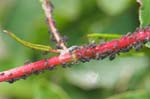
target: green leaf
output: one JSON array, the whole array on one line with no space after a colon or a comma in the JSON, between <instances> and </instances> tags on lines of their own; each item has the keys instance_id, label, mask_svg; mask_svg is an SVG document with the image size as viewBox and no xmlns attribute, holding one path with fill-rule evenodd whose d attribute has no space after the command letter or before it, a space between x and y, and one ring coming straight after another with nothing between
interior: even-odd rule
<instances>
[{"instance_id":1,"label":"green leaf","mask_svg":"<svg viewBox=\"0 0 150 99\"><path fill-rule=\"evenodd\" d=\"M150 5L150 0L137 0L137 1L140 5L140 11L139 9L140 15L139 13L140 26L143 27L150 24L150 9L149 11L150 7L149 3Z\"/></svg>"},{"instance_id":2,"label":"green leaf","mask_svg":"<svg viewBox=\"0 0 150 99\"><path fill-rule=\"evenodd\" d=\"M38 44L34 44L23 40L19 38L14 34L5 30L3 32L7 34L12 38L18 42L26 47L31 48L36 50L47 51L49 51L53 49L49 46L42 45Z\"/></svg>"},{"instance_id":3,"label":"green leaf","mask_svg":"<svg viewBox=\"0 0 150 99\"><path fill-rule=\"evenodd\" d=\"M117 87L121 88L125 87L126 88L129 83L129 79L131 79L132 75L134 75L137 71L141 71L145 68L147 68L148 62L149 64L147 57L145 56L136 57L134 56L123 57L117 56L116 59L110 62L109 63L108 59L103 59L105 60L101 61L94 60L88 63L80 64L78 64L73 67L72 66L72 70L69 70L69 69L65 71L65 75L67 80L72 84L82 89L91 90L91 89L100 88L106 88L110 89L117 85ZM131 75L127 77L127 76L122 74L125 70L125 74ZM125 85L121 82L124 82L125 80L126 84ZM131 68L132 65L132 70ZM103 97L102 99L104 99ZM126 64L127 63L129 64ZM121 85L123 86L120 86Z\"/></svg>"},{"instance_id":4,"label":"green leaf","mask_svg":"<svg viewBox=\"0 0 150 99\"><path fill-rule=\"evenodd\" d=\"M87 37L90 38L98 38L111 39L119 38L123 35L116 34L104 33L91 33L93 34L88 34Z\"/></svg>"},{"instance_id":5,"label":"green leaf","mask_svg":"<svg viewBox=\"0 0 150 99\"><path fill-rule=\"evenodd\" d=\"M87 37L89 40L89 42L102 42L106 40L110 40L118 38L119 38L123 35L116 34L104 33L91 33L93 34L88 34Z\"/></svg>"},{"instance_id":6,"label":"green leaf","mask_svg":"<svg viewBox=\"0 0 150 99\"><path fill-rule=\"evenodd\" d=\"M140 4L140 8L139 13L140 11L139 17L140 23L140 27L144 27L145 26L150 25L150 9L149 11L150 7L149 3L150 5L150 0L138 0L136 1ZM145 44L146 47L150 48L150 46L149 42Z\"/></svg>"},{"instance_id":7,"label":"green leaf","mask_svg":"<svg viewBox=\"0 0 150 99\"><path fill-rule=\"evenodd\" d=\"M150 48L150 42L149 42L144 45L149 48Z\"/></svg>"},{"instance_id":8,"label":"green leaf","mask_svg":"<svg viewBox=\"0 0 150 99\"><path fill-rule=\"evenodd\" d=\"M101 9L106 13L110 15L117 15L121 13L129 7L132 1L133 0L113 0L113 2L112 2L109 0L98 0L98 4Z\"/></svg>"},{"instance_id":9,"label":"green leaf","mask_svg":"<svg viewBox=\"0 0 150 99\"><path fill-rule=\"evenodd\" d=\"M66 92L61 88L62 87L58 85L51 82L45 83L47 82L43 83L40 82L40 83L35 84L34 87L34 99L70 99L70 98Z\"/></svg>"}]
</instances>

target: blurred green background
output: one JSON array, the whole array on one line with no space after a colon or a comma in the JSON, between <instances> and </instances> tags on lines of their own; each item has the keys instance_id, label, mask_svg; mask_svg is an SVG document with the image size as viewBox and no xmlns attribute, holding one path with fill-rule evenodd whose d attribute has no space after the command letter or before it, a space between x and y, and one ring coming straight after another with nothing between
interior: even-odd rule
<instances>
[{"instance_id":1,"label":"blurred green background","mask_svg":"<svg viewBox=\"0 0 150 99\"><path fill-rule=\"evenodd\" d=\"M133 51L127 54L122 55L117 57L114 61L110 61L107 59L100 61L92 61L88 63L82 63L73 65L71 68L63 68L60 66L52 71L46 71L39 75L33 75L25 80L19 80L13 84L9 84L5 82L0 84L0 99L106 99L104 98L113 99L150 99L150 61L149 63L150 55L145 47L144 49L136 53ZM57 24L57 26L62 35L66 35L69 37L68 46L85 44L89 43L87 36L87 34L92 33L112 33L125 34L129 31L133 32L139 25L138 16L138 5L135 0L112 0L114 1L106 0L52 0L55 7L53 14ZM45 19L44 13L41 7L39 0L0 0L0 29L6 29L13 32L19 37L27 41L47 45L51 45L55 47L54 43L50 42L47 25ZM25 61L29 60L34 62L43 58L42 52L30 49L23 46L13 40L7 35L0 33L0 71L2 71L13 68L23 65ZM52 57L54 54L48 54L47 57Z\"/></svg>"}]
</instances>

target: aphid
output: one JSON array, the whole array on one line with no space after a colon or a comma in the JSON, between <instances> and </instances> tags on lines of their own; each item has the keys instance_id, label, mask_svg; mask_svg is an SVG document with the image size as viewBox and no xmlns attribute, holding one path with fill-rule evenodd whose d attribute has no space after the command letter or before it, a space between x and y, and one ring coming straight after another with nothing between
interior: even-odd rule
<instances>
[{"instance_id":1,"label":"aphid","mask_svg":"<svg viewBox=\"0 0 150 99\"><path fill-rule=\"evenodd\" d=\"M11 73L7 76L12 76L14 74L12 73Z\"/></svg>"},{"instance_id":2,"label":"aphid","mask_svg":"<svg viewBox=\"0 0 150 99\"><path fill-rule=\"evenodd\" d=\"M97 53L95 59L100 60L101 59L102 60L108 56L108 54L106 53Z\"/></svg>"},{"instance_id":3,"label":"aphid","mask_svg":"<svg viewBox=\"0 0 150 99\"><path fill-rule=\"evenodd\" d=\"M144 43L144 44L148 42L150 42L150 38L148 37L143 41Z\"/></svg>"},{"instance_id":4,"label":"aphid","mask_svg":"<svg viewBox=\"0 0 150 99\"><path fill-rule=\"evenodd\" d=\"M5 81L11 84L14 83L16 80L20 80L16 78L17 79L12 79Z\"/></svg>"},{"instance_id":5,"label":"aphid","mask_svg":"<svg viewBox=\"0 0 150 99\"><path fill-rule=\"evenodd\" d=\"M129 32L125 35L127 36L131 36L131 32Z\"/></svg>"},{"instance_id":6,"label":"aphid","mask_svg":"<svg viewBox=\"0 0 150 99\"><path fill-rule=\"evenodd\" d=\"M81 47L74 45L76 46L70 46L72 47L68 48L68 51L71 53L75 50L79 49Z\"/></svg>"},{"instance_id":7,"label":"aphid","mask_svg":"<svg viewBox=\"0 0 150 99\"><path fill-rule=\"evenodd\" d=\"M34 68L31 69L32 74L36 74Z\"/></svg>"},{"instance_id":8,"label":"aphid","mask_svg":"<svg viewBox=\"0 0 150 99\"><path fill-rule=\"evenodd\" d=\"M0 72L0 76L2 76L6 73L3 72L1 74Z\"/></svg>"},{"instance_id":9,"label":"aphid","mask_svg":"<svg viewBox=\"0 0 150 99\"><path fill-rule=\"evenodd\" d=\"M68 38L65 34L62 39L63 39L63 42L67 42L68 40Z\"/></svg>"},{"instance_id":10,"label":"aphid","mask_svg":"<svg viewBox=\"0 0 150 99\"><path fill-rule=\"evenodd\" d=\"M51 42L56 42L56 41L53 35L51 35L50 42L53 41ZM49 33L50 33L50 32L49 31Z\"/></svg>"},{"instance_id":11,"label":"aphid","mask_svg":"<svg viewBox=\"0 0 150 99\"><path fill-rule=\"evenodd\" d=\"M90 58L95 59L95 55L96 51L95 53L94 49L91 49L92 57Z\"/></svg>"},{"instance_id":12,"label":"aphid","mask_svg":"<svg viewBox=\"0 0 150 99\"><path fill-rule=\"evenodd\" d=\"M62 63L62 67L65 68L67 67L71 67L71 63Z\"/></svg>"},{"instance_id":13,"label":"aphid","mask_svg":"<svg viewBox=\"0 0 150 99\"><path fill-rule=\"evenodd\" d=\"M43 65L47 68L49 65L48 59L45 59L45 65Z\"/></svg>"},{"instance_id":14,"label":"aphid","mask_svg":"<svg viewBox=\"0 0 150 99\"><path fill-rule=\"evenodd\" d=\"M86 57L81 56L80 61L84 63L87 62L91 61L90 60L90 58L85 56Z\"/></svg>"},{"instance_id":15,"label":"aphid","mask_svg":"<svg viewBox=\"0 0 150 99\"><path fill-rule=\"evenodd\" d=\"M51 32L49 28L48 29L48 33L51 34ZM47 22L47 19L46 20Z\"/></svg>"},{"instance_id":16,"label":"aphid","mask_svg":"<svg viewBox=\"0 0 150 99\"><path fill-rule=\"evenodd\" d=\"M96 46L96 44L94 43L92 43L88 45L87 48L95 48Z\"/></svg>"},{"instance_id":17,"label":"aphid","mask_svg":"<svg viewBox=\"0 0 150 99\"><path fill-rule=\"evenodd\" d=\"M143 44L145 44L149 41L145 39L144 41L143 39Z\"/></svg>"},{"instance_id":18,"label":"aphid","mask_svg":"<svg viewBox=\"0 0 150 99\"><path fill-rule=\"evenodd\" d=\"M146 30L150 29L150 24L146 26L143 28Z\"/></svg>"},{"instance_id":19,"label":"aphid","mask_svg":"<svg viewBox=\"0 0 150 99\"><path fill-rule=\"evenodd\" d=\"M45 51L41 54L45 56L49 53L46 51Z\"/></svg>"},{"instance_id":20,"label":"aphid","mask_svg":"<svg viewBox=\"0 0 150 99\"><path fill-rule=\"evenodd\" d=\"M62 67L64 68L68 67L66 66L67 64L66 63L62 63Z\"/></svg>"},{"instance_id":21,"label":"aphid","mask_svg":"<svg viewBox=\"0 0 150 99\"><path fill-rule=\"evenodd\" d=\"M114 52L116 52L116 55L120 55L120 49L118 49Z\"/></svg>"},{"instance_id":22,"label":"aphid","mask_svg":"<svg viewBox=\"0 0 150 99\"><path fill-rule=\"evenodd\" d=\"M26 75L24 75L20 78L23 79L25 80L28 76Z\"/></svg>"},{"instance_id":23,"label":"aphid","mask_svg":"<svg viewBox=\"0 0 150 99\"><path fill-rule=\"evenodd\" d=\"M116 55L114 52L113 55L112 53L109 57L110 62L111 61L115 59Z\"/></svg>"},{"instance_id":24,"label":"aphid","mask_svg":"<svg viewBox=\"0 0 150 99\"><path fill-rule=\"evenodd\" d=\"M31 69L32 73L37 75L41 72L39 71L34 70L34 68L33 68Z\"/></svg>"},{"instance_id":25,"label":"aphid","mask_svg":"<svg viewBox=\"0 0 150 99\"><path fill-rule=\"evenodd\" d=\"M31 63L31 60L26 60L24 63L24 65L27 65Z\"/></svg>"},{"instance_id":26,"label":"aphid","mask_svg":"<svg viewBox=\"0 0 150 99\"><path fill-rule=\"evenodd\" d=\"M27 73L26 68L25 70L24 68L23 72L26 76Z\"/></svg>"},{"instance_id":27,"label":"aphid","mask_svg":"<svg viewBox=\"0 0 150 99\"><path fill-rule=\"evenodd\" d=\"M56 49L61 49L62 47L58 44L56 44Z\"/></svg>"},{"instance_id":28,"label":"aphid","mask_svg":"<svg viewBox=\"0 0 150 99\"><path fill-rule=\"evenodd\" d=\"M100 59L100 53L96 53L95 59L98 60Z\"/></svg>"},{"instance_id":29,"label":"aphid","mask_svg":"<svg viewBox=\"0 0 150 99\"><path fill-rule=\"evenodd\" d=\"M135 50L138 51L143 47L142 43L138 42L140 43L135 44L134 47Z\"/></svg>"},{"instance_id":30,"label":"aphid","mask_svg":"<svg viewBox=\"0 0 150 99\"><path fill-rule=\"evenodd\" d=\"M47 68L48 70L52 70L56 68L53 66Z\"/></svg>"},{"instance_id":31,"label":"aphid","mask_svg":"<svg viewBox=\"0 0 150 99\"><path fill-rule=\"evenodd\" d=\"M130 47L120 49L120 52L126 53L124 52L129 52L132 47L133 46L128 46Z\"/></svg>"},{"instance_id":32,"label":"aphid","mask_svg":"<svg viewBox=\"0 0 150 99\"><path fill-rule=\"evenodd\" d=\"M84 63L86 62L86 59L82 58L79 60Z\"/></svg>"},{"instance_id":33,"label":"aphid","mask_svg":"<svg viewBox=\"0 0 150 99\"><path fill-rule=\"evenodd\" d=\"M118 47L117 43L116 45L115 43L113 46L114 49L117 49Z\"/></svg>"},{"instance_id":34,"label":"aphid","mask_svg":"<svg viewBox=\"0 0 150 99\"><path fill-rule=\"evenodd\" d=\"M79 64L81 62L77 61L74 61L70 63L71 65L69 66L72 66L74 64Z\"/></svg>"},{"instance_id":35,"label":"aphid","mask_svg":"<svg viewBox=\"0 0 150 99\"><path fill-rule=\"evenodd\" d=\"M143 30L144 29L137 27L139 28L136 28L135 32L139 32Z\"/></svg>"}]
</instances>

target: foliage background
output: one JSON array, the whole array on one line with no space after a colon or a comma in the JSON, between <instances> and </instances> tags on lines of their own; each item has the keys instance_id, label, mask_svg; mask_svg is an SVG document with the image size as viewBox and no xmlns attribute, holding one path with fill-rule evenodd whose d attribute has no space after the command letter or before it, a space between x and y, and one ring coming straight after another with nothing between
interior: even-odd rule
<instances>
[{"instance_id":1,"label":"foliage background","mask_svg":"<svg viewBox=\"0 0 150 99\"><path fill-rule=\"evenodd\" d=\"M150 54L145 53L145 49L137 53L131 51L130 53L119 56L113 61L110 61L107 59L100 61L92 61L88 63L83 64L83 63L73 65L71 68L62 68L61 66L56 69L52 71L46 71L39 75L34 75L30 77L25 80L20 80L13 84L3 83L0 84L0 99L102 99L110 97L110 99L149 99L150 95L150 75L149 71L150 67L149 58L150 60ZM86 34L93 33L108 33L125 34L129 31L133 32L139 25L138 14L138 5L135 0L113 0L113 2L109 0L52 0L55 7L54 13L53 13L59 30L62 34L67 35L69 38L68 46L75 45L86 44L89 42ZM34 43L38 43L48 45L50 44L54 46L54 45L49 39L48 29L45 20L44 12L42 10L40 2L37 0L0 0L0 28L9 30L13 32L18 36L23 39ZM6 70L12 68L23 65L23 63L27 60L35 61L44 58L41 52L26 48L17 43L6 35L1 33L0 36L0 71ZM51 53L47 57L53 56Z\"/></svg>"}]
</instances>

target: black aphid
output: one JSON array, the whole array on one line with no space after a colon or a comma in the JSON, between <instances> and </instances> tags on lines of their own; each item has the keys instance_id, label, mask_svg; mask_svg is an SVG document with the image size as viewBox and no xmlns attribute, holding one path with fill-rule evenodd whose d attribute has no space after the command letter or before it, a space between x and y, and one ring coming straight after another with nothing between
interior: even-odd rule
<instances>
[{"instance_id":1,"label":"black aphid","mask_svg":"<svg viewBox=\"0 0 150 99\"><path fill-rule=\"evenodd\" d=\"M24 65L28 65L28 64L32 63L31 60L26 60L24 63Z\"/></svg>"},{"instance_id":2,"label":"black aphid","mask_svg":"<svg viewBox=\"0 0 150 99\"><path fill-rule=\"evenodd\" d=\"M0 76L6 75L5 74L3 71L1 74L0 72Z\"/></svg>"},{"instance_id":3,"label":"black aphid","mask_svg":"<svg viewBox=\"0 0 150 99\"><path fill-rule=\"evenodd\" d=\"M145 39L143 42L143 44L146 44L149 40L150 39Z\"/></svg>"},{"instance_id":4,"label":"black aphid","mask_svg":"<svg viewBox=\"0 0 150 99\"><path fill-rule=\"evenodd\" d=\"M85 57L81 56L80 61L84 63L87 62L91 61L90 60L90 58L89 57Z\"/></svg>"},{"instance_id":5,"label":"black aphid","mask_svg":"<svg viewBox=\"0 0 150 99\"><path fill-rule=\"evenodd\" d=\"M33 71L33 74L37 74L36 75L40 74L40 71Z\"/></svg>"},{"instance_id":6,"label":"black aphid","mask_svg":"<svg viewBox=\"0 0 150 99\"><path fill-rule=\"evenodd\" d=\"M127 53L125 52L129 52L132 47L126 47L128 48L124 48L120 49L120 52Z\"/></svg>"},{"instance_id":7,"label":"black aphid","mask_svg":"<svg viewBox=\"0 0 150 99\"><path fill-rule=\"evenodd\" d=\"M71 67L72 64L70 63L62 63L62 67L64 68L69 67Z\"/></svg>"},{"instance_id":8,"label":"black aphid","mask_svg":"<svg viewBox=\"0 0 150 99\"><path fill-rule=\"evenodd\" d=\"M108 53L97 53L95 59L100 60L102 60L108 56Z\"/></svg>"},{"instance_id":9,"label":"black aphid","mask_svg":"<svg viewBox=\"0 0 150 99\"><path fill-rule=\"evenodd\" d=\"M132 34L133 33L129 32L125 35L127 36L131 36Z\"/></svg>"},{"instance_id":10,"label":"black aphid","mask_svg":"<svg viewBox=\"0 0 150 99\"><path fill-rule=\"evenodd\" d=\"M110 62L111 61L115 59L116 55L114 52L113 55L112 53L109 57Z\"/></svg>"},{"instance_id":11,"label":"black aphid","mask_svg":"<svg viewBox=\"0 0 150 99\"><path fill-rule=\"evenodd\" d=\"M52 70L56 68L53 66L49 66L51 67L47 67L47 70Z\"/></svg>"},{"instance_id":12,"label":"black aphid","mask_svg":"<svg viewBox=\"0 0 150 99\"><path fill-rule=\"evenodd\" d=\"M20 78L23 79L25 80L28 76L26 75L24 75Z\"/></svg>"},{"instance_id":13,"label":"black aphid","mask_svg":"<svg viewBox=\"0 0 150 99\"><path fill-rule=\"evenodd\" d=\"M8 73L8 76L12 76L13 74L14 73L10 73L9 75Z\"/></svg>"},{"instance_id":14,"label":"black aphid","mask_svg":"<svg viewBox=\"0 0 150 99\"><path fill-rule=\"evenodd\" d=\"M68 49L71 54L74 50L80 49L80 47L75 45L76 46L72 46L69 48Z\"/></svg>"},{"instance_id":15,"label":"black aphid","mask_svg":"<svg viewBox=\"0 0 150 99\"><path fill-rule=\"evenodd\" d=\"M62 49L62 47L58 44L56 44L56 49Z\"/></svg>"},{"instance_id":16,"label":"black aphid","mask_svg":"<svg viewBox=\"0 0 150 99\"><path fill-rule=\"evenodd\" d=\"M144 30L143 29L138 27L139 28L136 28L135 32L139 32Z\"/></svg>"},{"instance_id":17,"label":"black aphid","mask_svg":"<svg viewBox=\"0 0 150 99\"><path fill-rule=\"evenodd\" d=\"M89 44L87 47L90 48L95 48L97 45L94 43Z\"/></svg>"},{"instance_id":18,"label":"black aphid","mask_svg":"<svg viewBox=\"0 0 150 99\"><path fill-rule=\"evenodd\" d=\"M11 84L15 82L15 81L19 79L12 79L5 81Z\"/></svg>"},{"instance_id":19,"label":"black aphid","mask_svg":"<svg viewBox=\"0 0 150 99\"><path fill-rule=\"evenodd\" d=\"M139 43L136 44L132 47L137 51L139 51L143 46L143 44L139 42Z\"/></svg>"},{"instance_id":20,"label":"black aphid","mask_svg":"<svg viewBox=\"0 0 150 99\"><path fill-rule=\"evenodd\" d=\"M67 66L67 64L65 63L63 63L61 64L63 68L66 68Z\"/></svg>"},{"instance_id":21,"label":"black aphid","mask_svg":"<svg viewBox=\"0 0 150 99\"><path fill-rule=\"evenodd\" d=\"M31 69L32 73L37 75L40 74L40 71L34 70L34 68Z\"/></svg>"},{"instance_id":22,"label":"black aphid","mask_svg":"<svg viewBox=\"0 0 150 99\"><path fill-rule=\"evenodd\" d=\"M65 34L62 39L63 39L64 42L67 42L68 40L68 38Z\"/></svg>"},{"instance_id":23,"label":"black aphid","mask_svg":"<svg viewBox=\"0 0 150 99\"><path fill-rule=\"evenodd\" d=\"M71 66L75 64L79 64L81 62L77 61L74 61L70 63L71 65L69 66Z\"/></svg>"},{"instance_id":24,"label":"black aphid","mask_svg":"<svg viewBox=\"0 0 150 99\"><path fill-rule=\"evenodd\" d=\"M56 41L53 35L51 35L50 42L53 41L51 42L56 42Z\"/></svg>"}]
</instances>

